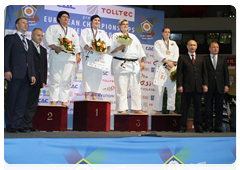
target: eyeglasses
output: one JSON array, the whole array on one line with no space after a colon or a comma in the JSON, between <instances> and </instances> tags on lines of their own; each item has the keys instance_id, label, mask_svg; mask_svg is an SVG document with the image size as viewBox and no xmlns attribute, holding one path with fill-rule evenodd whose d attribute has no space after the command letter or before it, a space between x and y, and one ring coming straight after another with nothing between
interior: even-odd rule
<instances>
[{"instance_id":1,"label":"eyeglasses","mask_svg":"<svg viewBox=\"0 0 240 170\"><path fill-rule=\"evenodd\" d=\"M130 24L120 24L123 25L127 25L128 26Z\"/></svg>"}]
</instances>

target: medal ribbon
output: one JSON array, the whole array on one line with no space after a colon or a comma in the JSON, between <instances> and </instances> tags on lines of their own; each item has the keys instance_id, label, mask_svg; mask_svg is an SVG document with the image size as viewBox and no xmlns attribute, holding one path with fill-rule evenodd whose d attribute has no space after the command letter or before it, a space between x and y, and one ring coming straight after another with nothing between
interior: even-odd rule
<instances>
[{"instance_id":1,"label":"medal ribbon","mask_svg":"<svg viewBox=\"0 0 240 170\"><path fill-rule=\"evenodd\" d=\"M163 39L166 46L167 50L169 50L169 39L167 44L164 38Z\"/></svg>"},{"instance_id":2,"label":"medal ribbon","mask_svg":"<svg viewBox=\"0 0 240 170\"><path fill-rule=\"evenodd\" d=\"M68 30L68 26L66 27L66 31L63 26L59 23L59 24L63 30L65 35L65 37L66 37Z\"/></svg>"},{"instance_id":3,"label":"medal ribbon","mask_svg":"<svg viewBox=\"0 0 240 170\"><path fill-rule=\"evenodd\" d=\"M96 38L98 31L96 29L96 34L94 34L94 31L92 27L91 28L93 36L93 39L97 39Z\"/></svg>"}]
</instances>

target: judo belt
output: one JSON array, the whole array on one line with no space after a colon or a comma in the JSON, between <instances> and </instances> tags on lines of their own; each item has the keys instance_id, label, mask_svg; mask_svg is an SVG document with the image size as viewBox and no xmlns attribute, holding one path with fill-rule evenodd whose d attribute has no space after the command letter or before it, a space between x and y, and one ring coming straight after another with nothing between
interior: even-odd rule
<instances>
[{"instance_id":1,"label":"judo belt","mask_svg":"<svg viewBox=\"0 0 240 170\"><path fill-rule=\"evenodd\" d=\"M134 62L138 60L139 59L129 59L123 58L119 58L115 56L115 57L112 58L119 60L123 60L124 62L119 66L121 66L125 63L127 62L125 61L129 61Z\"/></svg>"}]
</instances>

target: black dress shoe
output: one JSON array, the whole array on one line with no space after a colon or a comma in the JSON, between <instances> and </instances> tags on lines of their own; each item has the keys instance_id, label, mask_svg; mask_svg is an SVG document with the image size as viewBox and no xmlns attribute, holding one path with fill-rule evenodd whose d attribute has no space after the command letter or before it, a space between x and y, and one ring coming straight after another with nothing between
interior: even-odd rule
<instances>
[{"instance_id":1,"label":"black dress shoe","mask_svg":"<svg viewBox=\"0 0 240 170\"><path fill-rule=\"evenodd\" d=\"M29 130L25 128L21 128L16 130L19 132L24 133L29 133Z\"/></svg>"},{"instance_id":2,"label":"black dress shoe","mask_svg":"<svg viewBox=\"0 0 240 170\"><path fill-rule=\"evenodd\" d=\"M180 128L179 133L183 133L187 131L186 130L185 128Z\"/></svg>"},{"instance_id":3,"label":"black dress shoe","mask_svg":"<svg viewBox=\"0 0 240 170\"><path fill-rule=\"evenodd\" d=\"M206 132L212 132L214 130L210 127L206 129Z\"/></svg>"},{"instance_id":4,"label":"black dress shoe","mask_svg":"<svg viewBox=\"0 0 240 170\"><path fill-rule=\"evenodd\" d=\"M32 132L36 132L38 130L36 129L32 127L31 127L28 129Z\"/></svg>"},{"instance_id":5,"label":"black dress shoe","mask_svg":"<svg viewBox=\"0 0 240 170\"><path fill-rule=\"evenodd\" d=\"M219 128L218 128L214 130L214 132L218 132L219 133L223 132L223 130Z\"/></svg>"},{"instance_id":6,"label":"black dress shoe","mask_svg":"<svg viewBox=\"0 0 240 170\"><path fill-rule=\"evenodd\" d=\"M194 131L197 133L203 133L203 130L201 129L197 130Z\"/></svg>"},{"instance_id":7,"label":"black dress shoe","mask_svg":"<svg viewBox=\"0 0 240 170\"><path fill-rule=\"evenodd\" d=\"M11 128L7 129L7 132L12 133L16 133L17 131L17 129L15 128Z\"/></svg>"}]
</instances>

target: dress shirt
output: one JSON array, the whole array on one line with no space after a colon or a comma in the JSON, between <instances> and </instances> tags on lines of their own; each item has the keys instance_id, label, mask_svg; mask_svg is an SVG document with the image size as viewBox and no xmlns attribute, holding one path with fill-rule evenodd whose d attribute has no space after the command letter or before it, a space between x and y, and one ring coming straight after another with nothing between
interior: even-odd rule
<instances>
[{"instance_id":1,"label":"dress shirt","mask_svg":"<svg viewBox=\"0 0 240 170\"><path fill-rule=\"evenodd\" d=\"M40 55L40 45L35 43L33 40L32 41L38 52Z\"/></svg>"},{"instance_id":2,"label":"dress shirt","mask_svg":"<svg viewBox=\"0 0 240 170\"><path fill-rule=\"evenodd\" d=\"M192 55L194 55L194 59L196 60L196 55L197 54L188 52L190 58L192 61Z\"/></svg>"},{"instance_id":3,"label":"dress shirt","mask_svg":"<svg viewBox=\"0 0 240 170\"><path fill-rule=\"evenodd\" d=\"M210 58L212 62L213 66L214 66L214 61L213 57L214 55L210 54ZM218 60L218 55L215 55L215 56L216 60L215 58L216 64L217 67L217 60L218 62L217 58Z\"/></svg>"}]
</instances>

